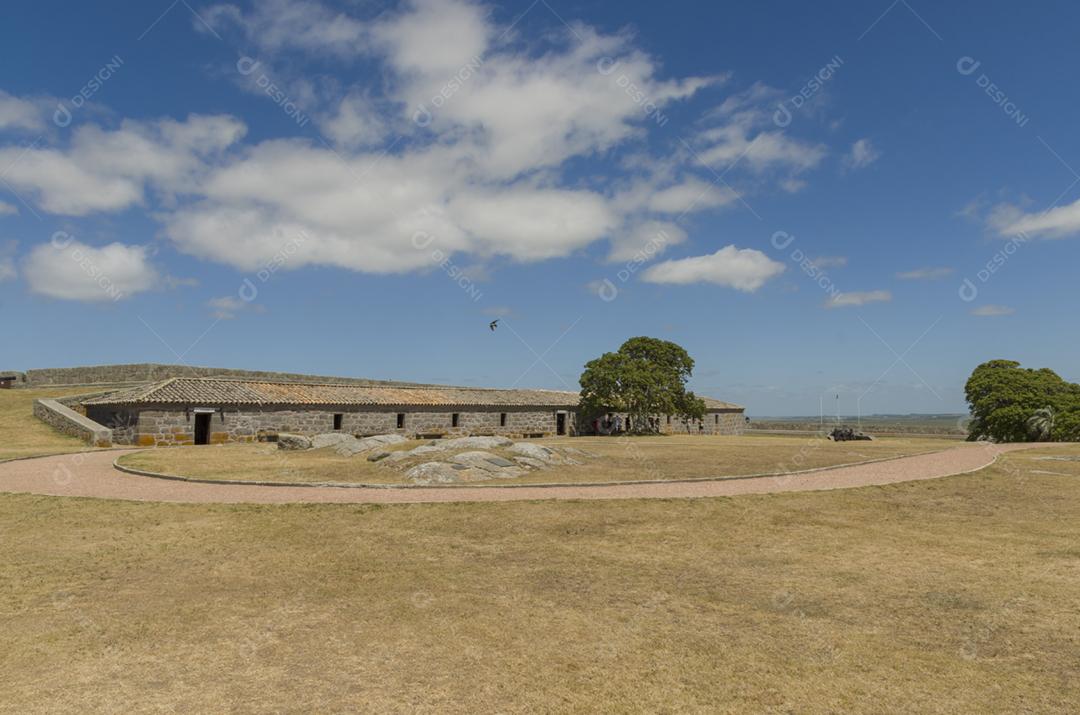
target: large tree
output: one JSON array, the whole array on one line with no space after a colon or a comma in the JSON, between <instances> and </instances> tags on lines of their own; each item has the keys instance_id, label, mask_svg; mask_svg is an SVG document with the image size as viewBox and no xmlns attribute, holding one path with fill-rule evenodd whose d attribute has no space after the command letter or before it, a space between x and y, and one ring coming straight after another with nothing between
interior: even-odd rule
<instances>
[{"instance_id":1,"label":"large tree","mask_svg":"<svg viewBox=\"0 0 1080 715\"><path fill-rule=\"evenodd\" d=\"M589 419L609 411L627 413L632 419L633 432L648 431L648 418L663 415L673 415L683 419L700 419L704 417L705 403L686 388L686 383L692 374L694 362L685 349L675 343L648 337L635 337L628 340L614 353L607 353L587 363L580 379L583 416Z\"/></svg>"},{"instance_id":2,"label":"large tree","mask_svg":"<svg viewBox=\"0 0 1080 715\"><path fill-rule=\"evenodd\" d=\"M965 392L973 418L969 426L969 440L988 439L999 442L1018 442L1032 440L1072 441L1080 438L1080 386L1066 381L1049 369L1024 369L1018 362L1006 360L994 360L978 365L966 383Z\"/></svg>"}]
</instances>

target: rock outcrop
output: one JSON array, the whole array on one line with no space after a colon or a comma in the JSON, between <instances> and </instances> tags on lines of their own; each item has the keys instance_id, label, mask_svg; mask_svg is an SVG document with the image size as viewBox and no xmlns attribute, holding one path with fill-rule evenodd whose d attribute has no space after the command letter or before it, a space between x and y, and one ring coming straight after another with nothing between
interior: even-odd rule
<instances>
[{"instance_id":1,"label":"rock outcrop","mask_svg":"<svg viewBox=\"0 0 1080 715\"><path fill-rule=\"evenodd\" d=\"M574 449L561 449L525 442L516 443L499 437L476 437L455 439L436 442L406 451L373 454L368 460L378 461L389 468L404 469L406 477L414 484L449 484L521 477L532 471L548 469L557 466L581 464L580 460L570 456L589 457L593 455ZM437 456L438 461L428 461L409 467L410 460L430 456Z\"/></svg>"},{"instance_id":2,"label":"rock outcrop","mask_svg":"<svg viewBox=\"0 0 1080 715\"><path fill-rule=\"evenodd\" d=\"M407 441L404 436L396 434L388 434L384 435L379 435L358 439L354 438L344 441L337 445L336 450L341 454L347 456L354 456L359 454L363 454L382 447Z\"/></svg>"},{"instance_id":3,"label":"rock outcrop","mask_svg":"<svg viewBox=\"0 0 1080 715\"><path fill-rule=\"evenodd\" d=\"M312 445L312 439L301 435L286 433L279 433L277 440L278 449L290 451L298 451L311 449Z\"/></svg>"}]
</instances>

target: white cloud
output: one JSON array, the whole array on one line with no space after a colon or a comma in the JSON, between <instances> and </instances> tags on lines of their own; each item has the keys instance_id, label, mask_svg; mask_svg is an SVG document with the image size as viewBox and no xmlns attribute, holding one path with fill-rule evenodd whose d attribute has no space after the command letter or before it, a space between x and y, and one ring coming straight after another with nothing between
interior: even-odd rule
<instances>
[{"instance_id":1,"label":"white cloud","mask_svg":"<svg viewBox=\"0 0 1080 715\"><path fill-rule=\"evenodd\" d=\"M981 194L971 200L954 214L966 220L974 222L981 222L987 205L987 199Z\"/></svg>"},{"instance_id":2,"label":"white cloud","mask_svg":"<svg viewBox=\"0 0 1080 715\"><path fill-rule=\"evenodd\" d=\"M587 283L583 286L587 292L608 302L618 295L619 289L608 279L597 279Z\"/></svg>"},{"instance_id":3,"label":"white cloud","mask_svg":"<svg viewBox=\"0 0 1080 715\"><path fill-rule=\"evenodd\" d=\"M955 270L949 267L925 267L909 271L897 273L897 278L904 280L937 280L945 278L953 274Z\"/></svg>"},{"instance_id":4,"label":"white cloud","mask_svg":"<svg viewBox=\"0 0 1080 715\"><path fill-rule=\"evenodd\" d=\"M824 145L802 141L777 128L773 122L773 115L782 92L759 82L742 92L730 96L708 115L717 124L701 132L697 138L701 160L712 166L715 171L724 172L735 166L745 166L757 174L772 170L788 173L780 181L781 188L791 193L801 190L806 184L796 175L814 168L822 161L826 154Z\"/></svg>"},{"instance_id":5,"label":"white cloud","mask_svg":"<svg viewBox=\"0 0 1080 715\"><path fill-rule=\"evenodd\" d=\"M982 317L998 317L1011 315L1017 312L1013 308L1001 305L990 305L979 306L971 311L971 315Z\"/></svg>"},{"instance_id":6,"label":"white cloud","mask_svg":"<svg viewBox=\"0 0 1080 715\"><path fill-rule=\"evenodd\" d=\"M588 192L533 188L529 187L493 192L474 192L452 199L447 212L473 241L473 250L485 254L504 254L522 260L537 260L563 256L606 235L616 226L617 219L601 196Z\"/></svg>"},{"instance_id":7,"label":"white cloud","mask_svg":"<svg viewBox=\"0 0 1080 715\"><path fill-rule=\"evenodd\" d=\"M660 213L681 214L688 211L725 206L737 200L736 194L730 189L694 178L673 185L650 191L646 205L649 210Z\"/></svg>"},{"instance_id":8,"label":"white cloud","mask_svg":"<svg viewBox=\"0 0 1080 715\"><path fill-rule=\"evenodd\" d=\"M565 256L601 240L610 241L612 258L629 260L661 229L669 238L654 254L687 238L670 217L733 205L735 191L712 185L696 161L678 149L661 158L647 155L645 141L661 110L723 80L722 76L665 79L656 60L635 47L629 34L604 35L577 24L573 37L552 34L533 43L511 42L511 28L495 22L487 6L465 0L415 0L364 21L311 0L269 0L249 10L218 4L202 14L216 30L241 32L264 68L297 66L290 53L310 54L336 67L353 58L370 64L375 80L363 86L341 86L341 74L303 77L303 104L335 149L304 136L238 145L247 128L236 118L191 116L185 120L129 121L109 130L85 123L71 134L67 146L37 148L18 158L19 147L0 148L0 161L19 159L5 178L49 213L78 216L144 206L180 252L254 271L291 246L282 268L323 265L374 273L432 269L434 252L470 255L462 263L484 265L494 256L529 262ZM698 144L716 157L743 153L751 174L778 168L790 176L819 164L825 149L770 130L745 107L765 102L767 93L757 89L736 102L740 109L715 114L724 124L699 138ZM566 177L568 162L601 156L631 144L639 165L612 174ZM421 106L430 114L423 123L411 121Z\"/></svg>"},{"instance_id":9,"label":"white cloud","mask_svg":"<svg viewBox=\"0 0 1080 715\"><path fill-rule=\"evenodd\" d=\"M44 127L43 114L42 108L38 102L13 96L0 89L0 130L15 130L38 131Z\"/></svg>"},{"instance_id":10,"label":"white cloud","mask_svg":"<svg viewBox=\"0 0 1080 715\"><path fill-rule=\"evenodd\" d=\"M848 263L847 257L839 256L821 256L813 259L811 262L816 268L838 268L845 267Z\"/></svg>"},{"instance_id":11,"label":"white cloud","mask_svg":"<svg viewBox=\"0 0 1080 715\"><path fill-rule=\"evenodd\" d=\"M78 241L61 241L37 246L27 257L23 266L25 278L34 292L54 298L84 301L115 301L154 288L160 280L158 272L150 263L146 247L113 243L100 248L89 246Z\"/></svg>"},{"instance_id":12,"label":"white cloud","mask_svg":"<svg viewBox=\"0 0 1080 715\"><path fill-rule=\"evenodd\" d=\"M802 179L794 177L788 177L780 180L779 185L785 191L792 194L797 193L802 190L807 186L808 182Z\"/></svg>"},{"instance_id":13,"label":"white cloud","mask_svg":"<svg viewBox=\"0 0 1080 715\"><path fill-rule=\"evenodd\" d=\"M0 244L0 282L4 282L16 278L18 274L13 257L17 246L17 241L7 241Z\"/></svg>"},{"instance_id":14,"label":"white cloud","mask_svg":"<svg viewBox=\"0 0 1080 715\"><path fill-rule=\"evenodd\" d=\"M988 221L989 225L1002 236L1014 236L1019 235L1038 236L1050 238L1063 238L1080 233L1080 199L1071 204L1054 208L1048 211L1037 213L1025 213L1020 207L1009 204L999 204L992 209Z\"/></svg>"},{"instance_id":15,"label":"white cloud","mask_svg":"<svg viewBox=\"0 0 1080 715\"><path fill-rule=\"evenodd\" d=\"M431 77L444 82L461 67L484 55L495 32L494 26L488 21L487 12L481 5L456 0L412 0L406 3L406 11L375 25L373 42L387 54L392 65L399 73Z\"/></svg>"},{"instance_id":16,"label":"white cloud","mask_svg":"<svg viewBox=\"0 0 1080 715\"><path fill-rule=\"evenodd\" d=\"M201 18L193 18L193 25L197 31L205 32L203 20L219 31L225 31L233 27L239 27L248 40L264 51L271 52L287 49L296 49L320 54L331 53L340 57L351 57L360 53L368 42L369 33L364 24L345 14L329 9L321 3L310 0L261 0L250 14L244 14L236 5L224 4L212 6L201 11Z\"/></svg>"},{"instance_id":17,"label":"white cloud","mask_svg":"<svg viewBox=\"0 0 1080 715\"><path fill-rule=\"evenodd\" d=\"M818 144L812 144L792 138L782 131L761 131L755 134L748 125L740 121L728 125L711 129L702 133L701 138L708 145L700 154L702 160L721 173L738 163L748 165L753 171L762 172L769 168L789 169L797 173L817 167L826 154L825 146Z\"/></svg>"},{"instance_id":18,"label":"white cloud","mask_svg":"<svg viewBox=\"0 0 1080 715\"><path fill-rule=\"evenodd\" d=\"M843 160L844 164L847 168L855 170L863 168L875 162L881 155L869 139L864 138L855 141L850 150Z\"/></svg>"},{"instance_id":19,"label":"white cloud","mask_svg":"<svg viewBox=\"0 0 1080 715\"><path fill-rule=\"evenodd\" d=\"M19 212L18 208L14 205L1 201L0 202L0 216L11 215L17 215Z\"/></svg>"},{"instance_id":20,"label":"white cloud","mask_svg":"<svg viewBox=\"0 0 1080 715\"><path fill-rule=\"evenodd\" d=\"M770 279L786 270L784 264L773 260L760 251L752 249L738 249L733 245L729 245L712 254L666 261L650 268L643 273L642 278L645 282L671 284L685 284L705 282L726 286L745 292L754 292Z\"/></svg>"},{"instance_id":21,"label":"white cloud","mask_svg":"<svg viewBox=\"0 0 1080 715\"><path fill-rule=\"evenodd\" d=\"M749 89L735 93L726 98L721 104L712 111L711 115L730 117L738 114L765 115L764 106L774 107L783 98L783 93L780 89L769 86L761 82L755 82Z\"/></svg>"},{"instance_id":22,"label":"white cloud","mask_svg":"<svg viewBox=\"0 0 1080 715\"><path fill-rule=\"evenodd\" d=\"M642 263L650 261L663 253L668 247L684 242L687 236L685 231L675 223L664 221L647 220L637 224L624 227L611 239L611 248L607 260L614 262L636 261Z\"/></svg>"},{"instance_id":23,"label":"white cloud","mask_svg":"<svg viewBox=\"0 0 1080 715\"><path fill-rule=\"evenodd\" d=\"M888 302L892 300L892 296L889 291L881 290L875 290L877 291L841 293L831 298L826 302L825 307L831 309L847 307L856 307L876 302Z\"/></svg>"},{"instance_id":24,"label":"white cloud","mask_svg":"<svg viewBox=\"0 0 1080 715\"><path fill-rule=\"evenodd\" d=\"M253 310L256 312L264 312L265 308L261 305L248 301L243 300L236 296L223 296L210 299L205 305L210 309L212 317L221 320L229 320L233 319L241 312L248 310Z\"/></svg>"},{"instance_id":25,"label":"white cloud","mask_svg":"<svg viewBox=\"0 0 1080 715\"><path fill-rule=\"evenodd\" d=\"M640 103L624 87L631 83L656 108L690 96L713 80L697 77L681 81L663 81L655 78L656 65L649 57L629 47L625 38L599 35L585 27L577 29L582 39L563 51L553 51L538 57L494 51L482 56L479 66L470 58L435 74L412 74L403 85L401 94L410 112L422 110L430 113L429 129L440 134L466 132L474 148L471 159L490 177L507 180L538 169L558 166L571 157L600 153L629 138L643 136L645 131L640 125L650 119ZM435 103L451 82L460 77L459 86L438 108ZM615 63L611 75L598 71L598 65L612 58ZM469 64L468 76L458 71Z\"/></svg>"},{"instance_id":26,"label":"white cloud","mask_svg":"<svg viewBox=\"0 0 1080 715\"><path fill-rule=\"evenodd\" d=\"M150 185L168 194L197 189L199 179L206 168L204 159L217 154L240 138L246 128L232 117L192 115L184 123L168 119L150 123L125 121L118 130L108 131L93 125L84 125L75 130L70 147L67 152L50 148L34 148L26 151L11 147L0 149L0 165L8 165L4 179L17 188L26 190L36 195L42 208L52 213L77 216L99 211L120 210L143 201L145 186Z\"/></svg>"},{"instance_id":27,"label":"white cloud","mask_svg":"<svg viewBox=\"0 0 1080 715\"><path fill-rule=\"evenodd\" d=\"M351 94L342 100L335 113L320 123L323 133L337 145L350 149L374 146L383 140L387 133L387 126L376 110L371 99L358 94Z\"/></svg>"}]
</instances>

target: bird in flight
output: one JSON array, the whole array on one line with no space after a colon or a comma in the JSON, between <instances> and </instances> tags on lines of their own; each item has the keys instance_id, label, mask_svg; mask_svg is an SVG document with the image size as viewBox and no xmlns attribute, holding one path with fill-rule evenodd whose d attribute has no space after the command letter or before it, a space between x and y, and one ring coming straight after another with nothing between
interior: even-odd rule
<instances>
[{"instance_id":1,"label":"bird in flight","mask_svg":"<svg viewBox=\"0 0 1080 715\"><path fill-rule=\"evenodd\" d=\"M499 319L494 319L496 320L491 321L489 325L489 329L492 331L495 331L499 322Z\"/></svg>"}]
</instances>

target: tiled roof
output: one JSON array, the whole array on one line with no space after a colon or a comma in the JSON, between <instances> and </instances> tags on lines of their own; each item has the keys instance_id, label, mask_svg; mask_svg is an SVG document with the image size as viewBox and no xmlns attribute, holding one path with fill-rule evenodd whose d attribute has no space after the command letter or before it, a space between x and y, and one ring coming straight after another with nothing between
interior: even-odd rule
<instances>
[{"instance_id":1,"label":"tiled roof","mask_svg":"<svg viewBox=\"0 0 1080 715\"><path fill-rule=\"evenodd\" d=\"M708 397L702 397L701 399L703 400L707 409L716 409L739 410L745 409L743 406L723 401Z\"/></svg>"},{"instance_id":2,"label":"tiled roof","mask_svg":"<svg viewBox=\"0 0 1080 715\"><path fill-rule=\"evenodd\" d=\"M408 387L318 383L293 383L205 378L173 378L158 383L122 390L103 397L86 401L86 405L142 405L165 404L208 405L278 405L335 406L358 405L387 406L403 405L442 406L531 406L568 407L577 406L579 393L550 390L511 390L455 387Z\"/></svg>"},{"instance_id":3,"label":"tiled roof","mask_svg":"<svg viewBox=\"0 0 1080 715\"><path fill-rule=\"evenodd\" d=\"M214 378L177 378L121 390L85 401L85 405L207 405L341 406L358 405L385 406L444 406L525 407L534 406L567 408L576 406L581 398L577 392L531 389L503 389L452 387L437 387L278 382ZM705 397L706 409L742 409L739 405Z\"/></svg>"}]
</instances>

